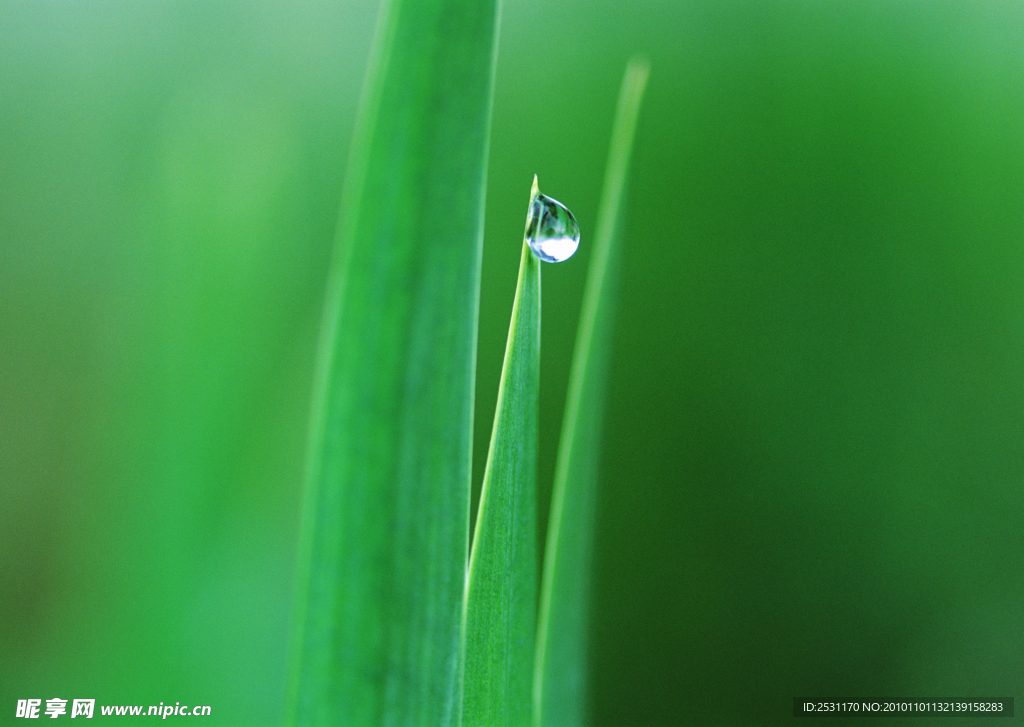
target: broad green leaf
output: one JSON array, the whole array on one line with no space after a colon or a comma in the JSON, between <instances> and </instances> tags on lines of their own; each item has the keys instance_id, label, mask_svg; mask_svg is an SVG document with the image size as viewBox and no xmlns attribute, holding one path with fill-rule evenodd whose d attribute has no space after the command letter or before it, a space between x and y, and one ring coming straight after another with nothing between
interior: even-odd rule
<instances>
[{"instance_id":1,"label":"broad green leaf","mask_svg":"<svg viewBox=\"0 0 1024 727\"><path fill-rule=\"evenodd\" d=\"M467 558L473 397L485 178L496 43L496 0L393 0L382 7L343 195L338 243L328 285L315 386L286 722L298 725L448 725L458 723L461 621Z\"/></svg>"},{"instance_id":2,"label":"broad green leaf","mask_svg":"<svg viewBox=\"0 0 1024 727\"><path fill-rule=\"evenodd\" d=\"M488 458L485 469L466 590L463 727L512 727L529 725L536 616L537 580L537 530L536 479L538 436L538 400L540 336L540 262L524 241L517 289L507 343ZM535 178L530 201L538 192Z\"/></svg>"},{"instance_id":3,"label":"broad green leaf","mask_svg":"<svg viewBox=\"0 0 1024 727\"><path fill-rule=\"evenodd\" d=\"M648 73L648 64L634 60L627 67L620 93L594 239L594 246L585 289L557 460L541 590L533 695L534 723L540 727L578 727L587 723L587 636L596 491L601 427L608 365L619 252L617 230L637 116Z\"/></svg>"}]
</instances>

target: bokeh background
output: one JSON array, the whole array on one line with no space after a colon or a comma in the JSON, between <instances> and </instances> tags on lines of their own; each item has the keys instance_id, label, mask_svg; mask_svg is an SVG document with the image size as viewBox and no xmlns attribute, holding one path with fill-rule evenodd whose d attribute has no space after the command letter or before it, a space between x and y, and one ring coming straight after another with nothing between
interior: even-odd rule
<instances>
[{"instance_id":1,"label":"bokeh background","mask_svg":"<svg viewBox=\"0 0 1024 727\"><path fill-rule=\"evenodd\" d=\"M633 161L602 481L594 622L594 715L597 726L790 723L793 699L973 699L1022 695L1024 649L1024 6L1016 2L843 2L504 0L490 160L478 378L475 479L481 476L514 287L530 181L574 210L584 232L580 252L569 263L544 268L541 483L544 522L569 364L618 85L627 58L642 51L653 65ZM214 725L274 725L280 721L305 434L316 331L349 141L377 9L372 1L10 0L0 5L0 714L12 718L17 698L95 698L101 704L209 703Z\"/></svg>"}]
</instances>

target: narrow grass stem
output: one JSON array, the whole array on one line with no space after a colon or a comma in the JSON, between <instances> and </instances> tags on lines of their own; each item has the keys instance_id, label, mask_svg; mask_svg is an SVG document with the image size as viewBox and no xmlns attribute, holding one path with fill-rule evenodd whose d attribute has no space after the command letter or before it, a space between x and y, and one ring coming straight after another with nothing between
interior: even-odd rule
<instances>
[{"instance_id":1,"label":"narrow grass stem","mask_svg":"<svg viewBox=\"0 0 1024 727\"><path fill-rule=\"evenodd\" d=\"M465 659L463 727L527 727L530 723L537 594L537 520L536 489L540 339L540 263L524 240L516 295L513 308L491 440L482 489L467 582L464 619ZM535 178L530 203L538 192Z\"/></svg>"},{"instance_id":2,"label":"narrow grass stem","mask_svg":"<svg viewBox=\"0 0 1024 727\"><path fill-rule=\"evenodd\" d=\"M634 59L627 67L620 92L587 281L582 306L557 461L541 589L533 695L533 717L536 727L577 727L587 723L587 637L599 443L609 356L619 245L615 245L637 117L648 74L648 63Z\"/></svg>"}]
</instances>

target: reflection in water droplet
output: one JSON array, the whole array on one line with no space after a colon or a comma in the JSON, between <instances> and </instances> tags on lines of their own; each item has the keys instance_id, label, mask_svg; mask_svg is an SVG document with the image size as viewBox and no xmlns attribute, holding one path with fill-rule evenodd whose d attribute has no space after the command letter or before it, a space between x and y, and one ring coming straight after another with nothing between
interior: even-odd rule
<instances>
[{"instance_id":1,"label":"reflection in water droplet","mask_svg":"<svg viewBox=\"0 0 1024 727\"><path fill-rule=\"evenodd\" d=\"M536 192L536 181L528 214L525 235L530 248L537 257L546 262L563 262L574 254L578 247L580 234L579 227L572 213L562 203Z\"/></svg>"}]
</instances>

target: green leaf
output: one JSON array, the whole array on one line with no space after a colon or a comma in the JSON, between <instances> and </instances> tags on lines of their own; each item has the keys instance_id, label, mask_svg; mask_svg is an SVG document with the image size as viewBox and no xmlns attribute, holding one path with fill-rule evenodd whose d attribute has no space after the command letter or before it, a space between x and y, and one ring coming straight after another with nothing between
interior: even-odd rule
<instances>
[{"instance_id":1,"label":"green leaf","mask_svg":"<svg viewBox=\"0 0 1024 727\"><path fill-rule=\"evenodd\" d=\"M524 240L520 270L502 373L489 452L483 482L467 583L465 623L465 662L463 727L526 727L530 722L530 712L537 595L537 519L536 488L540 336L540 263ZM538 192L535 177L530 202Z\"/></svg>"},{"instance_id":2,"label":"green leaf","mask_svg":"<svg viewBox=\"0 0 1024 727\"><path fill-rule=\"evenodd\" d=\"M313 401L313 418L302 530L286 722L299 725L450 725L458 722L462 601L467 562L472 420L484 193L496 42L496 0L393 0L382 7L343 195L338 243L329 278Z\"/></svg>"},{"instance_id":3,"label":"green leaf","mask_svg":"<svg viewBox=\"0 0 1024 727\"><path fill-rule=\"evenodd\" d=\"M533 694L534 724L544 727L577 727L587 723L587 637L596 492L601 427L609 357L619 253L617 231L637 116L648 73L648 64L635 59L628 64L621 88L582 308L557 459L541 591Z\"/></svg>"}]
</instances>

